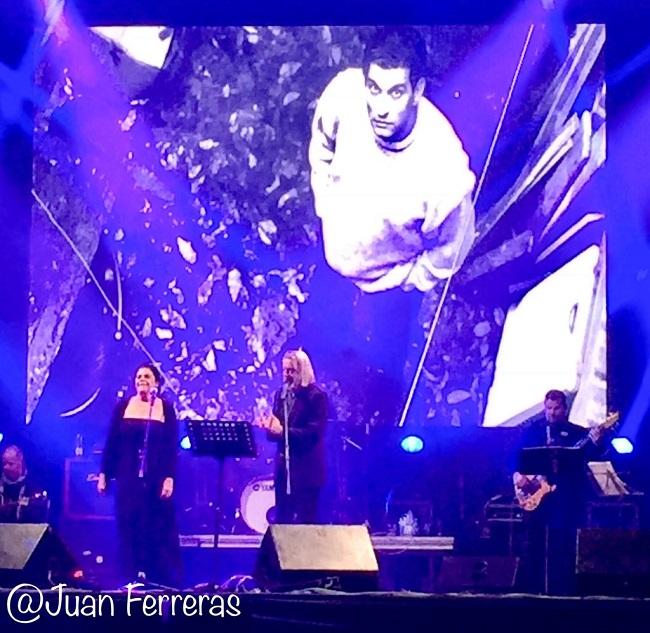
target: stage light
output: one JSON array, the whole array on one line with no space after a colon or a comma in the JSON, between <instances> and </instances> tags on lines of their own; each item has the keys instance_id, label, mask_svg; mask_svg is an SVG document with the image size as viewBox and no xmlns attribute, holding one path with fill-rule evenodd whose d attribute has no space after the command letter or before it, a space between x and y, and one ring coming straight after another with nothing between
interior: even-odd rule
<instances>
[{"instance_id":1,"label":"stage light","mask_svg":"<svg viewBox=\"0 0 650 633\"><path fill-rule=\"evenodd\" d=\"M633 452L634 448L633 444L628 438L624 437L617 437L611 440L612 447L620 454L628 454Z\"/></svg>"},{"instance_id":2,"label":"stage light","mask_svg":"<svg viewBox=\"0 0 650 633\"><path fill-rule=\"evenodd\" d=\"M0 431L0 442L2 442L4 438L3 432L2 434Z\"/></svg>"},{"instance_id":3,"label":"stage light","mask_svg":"<svg viewBox=\"0 0 650 633\"><path fill-rule=\"evenodd\" d=\"M180 445L182 449L187 450L191 449L191 444L190 439L188 436L184 436L181 441Z\"/></svg>"},{"instance_id":4,"label":"stage light","mask_svg":"<svg viewBox=\"0 0 650 633\"><path fill-rule=\"evenodd\" d=\"M414 435L410 435L403 438L400 445L402 449L406 452L411 453L417 453L423 450L424 444L423 439L418 436Z\"/></svg>"}]
</instances>

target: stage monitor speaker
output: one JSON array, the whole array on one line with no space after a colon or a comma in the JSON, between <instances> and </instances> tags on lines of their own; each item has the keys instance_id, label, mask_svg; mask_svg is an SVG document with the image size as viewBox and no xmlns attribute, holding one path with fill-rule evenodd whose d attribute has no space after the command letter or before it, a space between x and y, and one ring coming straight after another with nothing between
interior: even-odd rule
<instances>
[{"instance_id":1,"label":"stage monitor speaker","mask_svg":"<svg viewBox=\"0 0 650 633\"><path fill-rule=\"evenodd\" d=\"M515 584L519 561L518 557L508 556L445 556L442 560L440 572L436 585L438 590L446 592L478 591L483 592L499 592L512 590Z\"/></svg>"},{"instance_id":2,"label":"stage monitor speaker","mask_svg":"<svg viewBox=\"0 0 650 633\"><path fill-rule=\"evenodd\" d=\"M65 546L48 524L0 523L0 587L12 587L20 583L26 582L39 586L48 587L54 582L71 582L78 571L75 561Z\"/></svg>"},{"instance_id":3,"label":"stage monitor speaker","mask_svg":"<svg viewBox=\"0 0 650 633\"><path fill-rule=\"evenodd\" d=\"M650 596L650 531L596 528L578 530L576 566L577 582L578 591L582 594L637 596Z\"/></svg>"},{"instance_id":4,"label":"stage monitor speaker","mask_svg":"<svg viewBox=\"0 0 650 633\"><path fill-rule=\"evenodd\" d=\"M262 540L256 567L256 580L262 588L278 591L311 587L323 587L348 591L370 591L378 589L378 565L367 528L363 525L294 525L276 524L270 525Z\"/></svg>"}]
</instances>

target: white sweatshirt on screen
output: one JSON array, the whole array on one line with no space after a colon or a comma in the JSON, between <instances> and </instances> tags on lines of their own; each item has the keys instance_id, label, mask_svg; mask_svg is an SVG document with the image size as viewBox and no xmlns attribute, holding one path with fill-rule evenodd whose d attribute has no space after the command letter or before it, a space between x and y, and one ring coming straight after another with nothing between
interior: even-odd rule
<instances>
[{"instance_id":1,"label":"white sweatshirt on screen","mask_svg":"<svg viewBox=\"0 0 650 633\"><path fill-rule=\"evenodd\" d=\"M337 74L321 95L314 115L309 153L312 186L317 214L321 218L326 259L333 269L350 279L366 292L377 292L397 287L427 291L439 280L457 272L474 240L475 220L471 197L476 180L461 142L448 120L430 101L423 97L419 101L416 122L410 134L403 140L392 144L376 137L370 122L366 102L364 77L361 69L348 69Z\"/></svg>"}]
</instances>

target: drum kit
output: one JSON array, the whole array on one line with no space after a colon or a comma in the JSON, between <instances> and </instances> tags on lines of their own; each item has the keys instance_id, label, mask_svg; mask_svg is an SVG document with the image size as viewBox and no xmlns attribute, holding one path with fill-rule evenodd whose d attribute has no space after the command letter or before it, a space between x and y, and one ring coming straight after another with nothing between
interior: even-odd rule
<instances>
[{"instance_id":1,"label":"drum kit","mask_svg":"<svg viewBox=\"0 0 650 633\"><path fill-rule=\"evenodd\" d=\"M274 519L275 507L275 495L273 474L275 446L269 445L260 430L255 427L256 443L259 451L257 457L247 458L233 458L225 461L222 506L218 511L223 533L238 534L254 533L263 534ZM180 502L179 527L183 533L202 533L213 530L219 473L216 461L203 459L188 452L182 456L179 470L180 482L179 488Z\"/></svg>"},{"instance_id":2,"label":"drum kit","mask_svg":"<svg viewBox=\"0 0 650 633\"><path fill-rule=\"evenodd\" d=\"M259 452L256 458L234 458L226 462L223 505L220 511L220 520L224 533L237 534L255 533L263 535L275 518L276 508L275 490L273 473L275 446L270 445L261 429L254 428L253 432ZM188 461L181 466L185 481L179 486L183 510L180 516L181 530L185 533L201 533L213 529L216 491L217 471L214 463L187 454ZM341 461L347 450L355 464L362 447L351 440L337 425L332 431L338 442L332 442L339 450L332 461L332 479L337 482L336 495L339 501L347 499L350 495L344 485L348 466ZM345 504L340 502L341 510Z\"/></svg>"},{"instance_id":3,"label":"drum kit","mask_svg":"<svg viewBox=\"0 0 650 633\"><path fill-rule=\"evenodd\" d=\"M269 524L275 517L275 493L273 476L269 474L257 475L248 480L244 472L237 481L229 481L220 511L220 522L223 532L229 534L265 533ZM214 525L216 493L214 489L206 490L200 479L192 481L195 485L181 494L179 525L181 532L188 534L204 533L212 530ZM214 478L210 481L214 485Z\"/></svg>"},{"instance_id":4,"label":"drum kit","mask_svg":"<svg viewBox=\"0 0 650 633\"><path fill-rule=\"evenodd\" d=\"M275 494L274 479L272 474L259 474L251 479L244 488L239 499L239 509L238 514L249 529L263 535L275 518ZM333 462L333 469L338 488L337 496L343 515L338 517L343 522L343 516L350 517L349 508L345 508L345 502L349 497L349 492L346 488L347 482L347 470L341 460L346 450L350 453L355 463L364 448L350 438L347 429L343 429L341 423L332 424L333 435L338 441L334 443L339 449ZM268 458L265 462L267 466L273 462Z\"/></svg>"}]
</instances>

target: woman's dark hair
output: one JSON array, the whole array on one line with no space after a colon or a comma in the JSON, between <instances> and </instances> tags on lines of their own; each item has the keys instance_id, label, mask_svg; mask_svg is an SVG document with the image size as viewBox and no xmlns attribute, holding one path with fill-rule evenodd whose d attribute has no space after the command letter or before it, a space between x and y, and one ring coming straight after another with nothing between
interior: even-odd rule
<instances>
[{"instance_id":1,"label":"woman's dark hair","mask_svg":"<svg viewBox=\"0 0 650 633\"><path fill-rule=\"evenodd\" d=\"M403 68L408 68L411 85L415 87L417 81L425 76L427 61L427 48L423 37L415 28L407 26L379 27L365 44L362 63L364 75L368 75L369 64L374 63L384 69Z\"/></svg>"}]
</instances>

